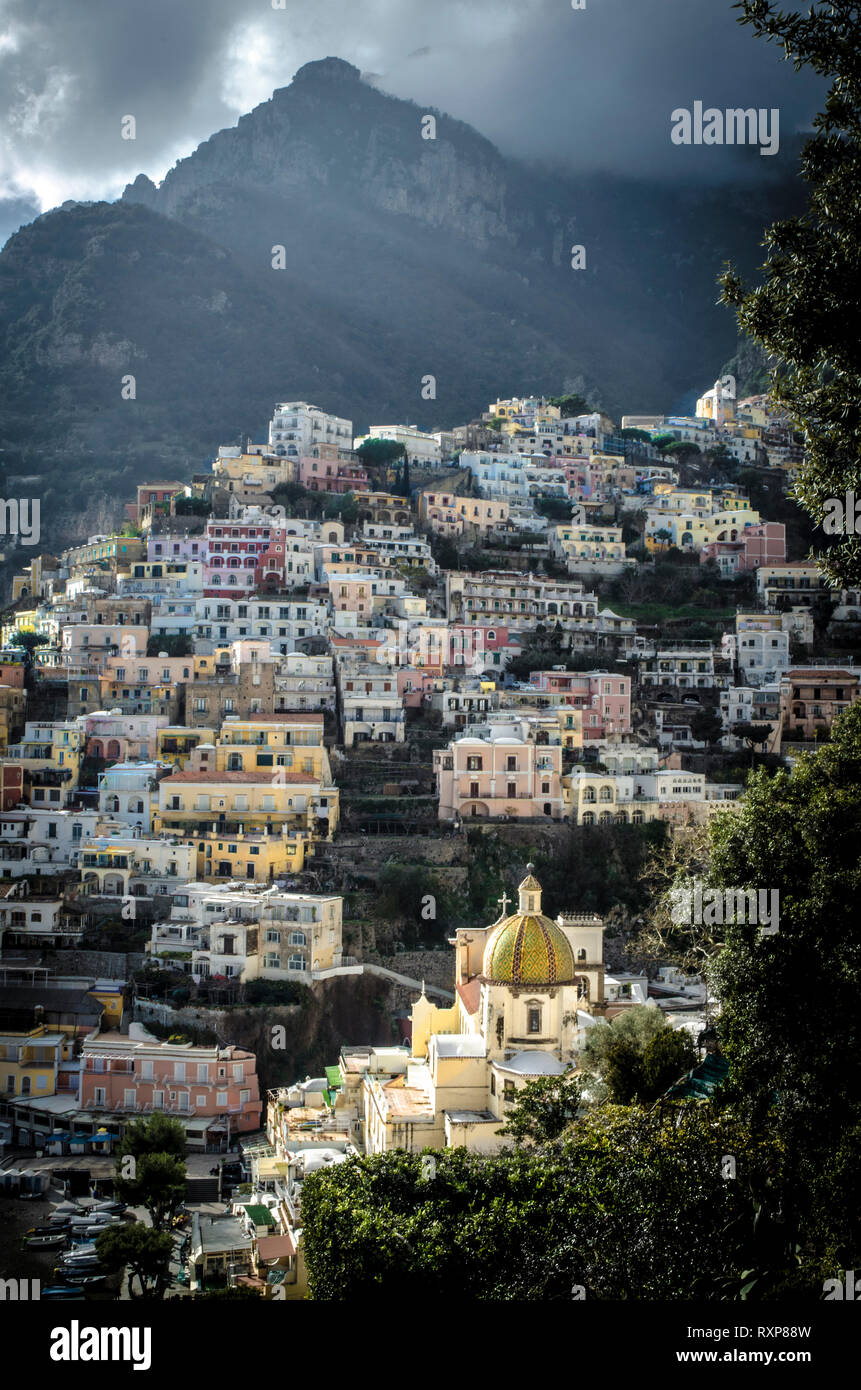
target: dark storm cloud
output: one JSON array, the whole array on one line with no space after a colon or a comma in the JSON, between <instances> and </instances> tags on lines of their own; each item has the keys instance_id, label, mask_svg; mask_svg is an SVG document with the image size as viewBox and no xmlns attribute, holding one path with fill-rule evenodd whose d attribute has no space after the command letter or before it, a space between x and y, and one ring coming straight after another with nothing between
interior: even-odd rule
<instances>
[{"instance_id":1,"label":"dark storm cloud","mask_svg":"<svg viewBox=\"0 0 861 1390\"><path fill-rule=\"evenodd\" d=\"M67 198L115 196L139 171L159 180L175 160L289 81L299 65L327 55L341 56L371 74L383 90L440 108L471 123L511 154L588 169L602 167L642 174L712 176L729 152L680 150L669 143L670 111L702 99L706 105L780 107L782 134L809 123L819 92L811 79L796 75L776 50L737 25L730 0L586 0L586 10L573 10L568 0L286 0L285 9L274 9L271 0L0 0L0 198L30 198L47 208ZM136 119L136 140L121 139L121 119L130 114Z\"/></svg>"}]
</instances>

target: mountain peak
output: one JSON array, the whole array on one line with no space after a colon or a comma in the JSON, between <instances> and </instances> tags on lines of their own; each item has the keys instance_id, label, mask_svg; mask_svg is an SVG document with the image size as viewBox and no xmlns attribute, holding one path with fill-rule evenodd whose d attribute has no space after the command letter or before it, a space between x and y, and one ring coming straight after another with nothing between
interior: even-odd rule
<instances>
[{"instance_id":1,"label":"mountain peak","mask_svg":"<svg viewBox=\"0 0 861 1390\"><path fill-rule=\"evenodd\" d=\"M342 59L330 56L324 59L308 62L299 69L294 76L293 83L316 82L346 82L353 83L361 81L361 71L353 65Z\"/></svg>"}]
</instances>

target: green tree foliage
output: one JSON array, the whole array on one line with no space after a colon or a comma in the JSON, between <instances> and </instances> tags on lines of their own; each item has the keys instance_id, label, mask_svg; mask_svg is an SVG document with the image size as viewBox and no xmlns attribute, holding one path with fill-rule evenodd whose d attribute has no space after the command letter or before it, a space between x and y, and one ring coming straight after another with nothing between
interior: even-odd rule
<instances>
[{"instance_id":1,"label":"green tree foliage","mask_svg":"<svg viewBox=\"0 0 861 1390\"><path fill-rule=\"evenodd\" d=\"M643 1058L632 1039L622 1036L617 1036L611 1039L604 1058L604 1079L607 1086L610 1098L615 1104L630 1105L642 1091L644 1083L643 1068Z\"/></svg>"},{"instance_id":2,"label":"green tree foliage","mask_svg":"<svg viewBox=\"0 0 861 1390\"><path fill-rule=\"evenodd\" d=\"M822 523L826 501L857 487L861 439L861 364L857 328L861 312L861 64L861 16L856 0L820 0L801 11L781 11L769 0L741 0L739 22L752 27L756 35L777 43L797 71L807 67L830 83L824 110L814 120L814 133L804 146L800 165L810 198L804 215L772 224L765 232L766 259L763 284L749 290L732 267L721 278L723 302L736 309L740 329L778 360L771 373L771 394L803 433L807 456L794 492L817 523ZM861 537L852 534L838 538L820 554L820 563L833 580L848 587L861 580Z\"/></svg>"},{"instance_id":3,"label":"green tree foliage","mask_svg":"<svg viewBox=\"0 0 861 1390\"><path fill-rule=\"evenodd\" d=\"M32 656L36 649L48 643L48 638L32 629L15 629L10 639L10 644L24 651L28 662L32 660Z\"/></svg>"},{"instance_id":4,"label":"green tree foliage","mask_svg":"<svg viewBox=\"0 0 861 1390\"><path fill-rule=\"evenodd\" d=\"M180 1121L169 1117L161 1112L154 1112L151 1116L134 1120L126 1126L124 1135L117 1149L118 1166L123 1156L129 1154L137 1158L147 1154L166 1153L178 1158L184 1158L186 1146L184 1127Z\"/></svg>"},{"instance_id":5,"label":"green tree foliage","mask_svg":"<svg viewBox=\"0 0 861 1390\"><path fill-rule=\"evenodd\" d=\"M128 1267L130 1290L134 1277L139 1281L141 1297L160 1298L169 1279L169 1263L173 1248L173 1237L169 1234L138 1224L114 1225L96 1236L95 1246L101 1263L107 1270L118 1270Z\"/></svg>"},{"instance_id":6,"label":"green tree foliage","mask_svg":"<svg viewBox=\"0 0 861 1390\"><path fill-rule=\"evenodd\" d=\"M861 706L855 705L835 722L830 745L799 758L791 773L751 773L746 797L735 812L716 816L711 824L711 882L718 887L777 889L779 893L779 931L766 937L752 924L724 925L724 943L713 962L709 976L722 1002L719 1026L734 1096L755 1125L775 1124L786 1154L780 1197L785 1225L800 1239L833 1249L835 1260L854 1258L861 1247L861 1219L855 1193L851 1147L861 1131L861 1077L855 1062L861 1048L861 932L858 915L861 879Z\"/></svg>"},{"instance_id":7,"label":"green tree foliage","mask_svg":"<svg viewBox=\"0 0 861 1390\"><path fill-rule=\"evenodd\" d=\"M186 1188L185 1159L186 1140L182 1123L156 1111L151 1116L133 1121L127 1127L117 1150L115 1168L115 1186L118 1196L130 1205L144 1206L148 1211L154 1228L160 1231L183 1204ZM123 1176L129 1155L135 1161L131 1177Z\"/></svg>"},{"instance_id":8,"label":"green tree foliage","mask_svg":"<svg viewBox=\"0 0 861 1390\"><path fill-rule=\"evenodd\" d=\"M131 1205L144 1206L148 1211L153 1227L157 1230L162 1230L182 1207L186 1192L186 1175L185 1160L164 1152L146 1153L136 1160L135 1176L129 1179L115 1178L115 1187L121 1199Z\"/></svg>"},{"instance_id":9,"label":"green tree foliage","mask_svg":"<svg viewBox=\"0 0 861 1390\"><path fill-rule=\"evenodd\" d=\"M174 505L174 513L179 516L186 515L201 517L209 517L212 512L212 504L203 498L193 496L187 497L183 496L175 498Z\"/></svg>"},{"instance_id":10,"label":"green tree foliage","mask_svg":"<svg viewBox=\"0 0 861 1390\"><path fill-rule=\"evenodd\" d=\"M751 767L754 763L756 747L760 747L766 743L771 732L771 726L767 724L759 724L748 721L739 721L732 725L732 733L746 744L751 754Z\"/></svg>"},{"instance_id":11,"label":"green tree foliage","mask_svg":"<svg viewBox=\"0 0 861 1390\"><path fill-rule=\"evenodd\" d=\"M365 440L355 451L357 457L363 463L372 467L384 466L405 457L406 450L404 445L395 441L373 437Z\"/></svg>"},{"instance_id":12,"label":"green tree foliage","mask_svg":"<svg viewBox=\"0 0 861 1390\"><path fill-rule=\"evenodd\" d=\"M550 405L559 407L562 418L570 418L590 412L590 408L585 396L576 392L547 398Z\"/></svg>"},{"instance_id":13,"label":"green tree foliage","mask_svg":"<svg viewBox=\"0 0 861 1390\"><path fill-rule=\"evenodd\" d=\"M709 707L702 707L695 711L691 718L690 723L691 734L695 740L711 744L717 742L721 736L723 729L723 722L719 712Z\"/></svg>"},{"instance_id":14,"label":"green tree foliage","mask_svg":"<svg viewBox=\"0 0 861 1390\"><path fill-rule=\"evenodd\" d=\"M643 1092L644 1081L642 1066L644 1055L650 1043L668 1028L666 1020L659 1009L641 1005L635 1005L618 1014L607 1024L599 1023L588 1030L580 1056L580 1063L584 1072L591 1073L603 1082L611 1099L618 1104L628 1104Z\"/></svg>"},{"instance_id":15,"label":"green tree foliage","mask_svg":"<svg viewBox=\"0 0 861 1390\"><path fill-rule=\"evenodd\" d=\"M355 524L358 519L359 511L357 500L354 492L350 491L342 495L330 495L325 502L324 517L329 518L338 518L346 525Z\"/></svg>"},{"instance_id":16,"label":"green tree foliage","mask_svg":"<svg viewBox=\"0 0 861 1390\"><path fill-rule=\"evenodd\" d=\"M489 1159L458 1149L438 1152L433 1165L402 1151L350 1160L309 1176L303 1188L304 1239L312 1298L369 1302L385 1291L401 1297L447 1298L454 1287L464 1300L571 1300L580 1288L589 1299L685 1299L711 1294L724 1280L740 1282L744 1271L754 1265L754 1195L765 1183L776 1152L769 1136L754 1141L747 1127L730 1113L708 1106L668 1104L651 1113L607 1107L574 1122L560 1142L545 1150L526 1147ZM722 1157L737 1155L738 1180L726 1182L721 1175Z\"/></svg>"},{"instance_id":17,"label":"green tree foliage","mask_svg":"<svg viewBox=\"0 0 861 1390\"><path fill-rule=\"evenodd\" d=\"M576 1117L581 1105L581 1084L575 1076L544 1076L529 1082L518 1091L514 1103L508 1106L505 1113L505 1124L500 1133L512 1137L518 1144L529 1141L540 1146L559 1139Z\"/></svg>"},{"instance_id":18,"label":"green tree foliage","mask_svg":"<svg viewBox=\"0 0 861 1390\"><path fill-rule=\"evenodd\" d=\"M695 1047L690 1034L685 1028L666 1027L647 1044L642 1056L642 1088L639 1097L645 1101L654 1100L664 1095L669 1088L696 1065L698 1059Z\"/></svg>"},{"instance_id":19,"label":"green tree foliage","mask_svg":"<svg viewBox=\"0 0 861 1390\"><path fill-rule=\"evenodd\" d=\"M572 504L570 500L549 496L535 498L534 509L554 524L563 524L571 521L572 511Z\"/></svg>"}]
</instances>

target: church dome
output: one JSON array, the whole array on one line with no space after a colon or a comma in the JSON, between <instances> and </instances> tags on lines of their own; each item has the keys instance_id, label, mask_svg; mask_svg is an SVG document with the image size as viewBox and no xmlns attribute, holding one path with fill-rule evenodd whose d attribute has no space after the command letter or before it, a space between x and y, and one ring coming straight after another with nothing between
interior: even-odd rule
<instances>
[{"instance_id":1,"label":"church dome","mask_svg":"<svg viewBox=\"0 0 861 1390\"><path fill-rule=\"evenodd\" d=\"M541 913L541 887L532 874L533 865L528 865L527 876L519 886L519 912L503 918L496 924L485 946L482 971L483 977L489 982L513 985L556 985L572 981L575 975L574 954L565 934L555 922Z\"/></svg>"}]
</instances>

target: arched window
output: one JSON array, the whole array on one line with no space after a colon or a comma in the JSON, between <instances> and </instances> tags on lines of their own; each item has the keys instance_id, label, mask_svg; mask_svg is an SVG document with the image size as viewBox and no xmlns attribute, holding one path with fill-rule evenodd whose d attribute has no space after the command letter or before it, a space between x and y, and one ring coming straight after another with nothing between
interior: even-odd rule
<instances>
[{"instance_id":1,"label":"arched window","mask_svg":"<svg viewBox=\"0 0 861 1390\"><path fill-rule=\"evenodd\" d=\"M583 813L582 820L582 824L586 826L593 826L595 823L595 813L590 811Z\"/></svg>"},{"instance_id":2,"label":"arched window","mask_svg":"<svg viewBox=\"0 0 861 1390\"><path fill-rule=\"evenodd\" d=\"M596 795L595 790L592 786L585 788L584 801L588 803L594 803L596 800Z\"/></svg>"},{"instance_id":3,"label":"arched window","mask_svg":"<svg viewBox=\"0 0 861 1390\"><path fill-rule=\"evenodd\" d=\"M307 945L307 938L304 932L298 931L290 933L289 940L289 946L303 946Z\"/></svg>"},{"instance_id":4,"label":"arched window","mask_svg":"<svg viewBox=\"0 0 861 1390\"><path fill-rule=\"evenodd\" d=\"M606 811L601 813L599 823L602 825L607 825L612 824L613 820L612 812Z\"/></svg>"},{"instance_id":5,"label":"arched window","mask_svg":"<svg viewBox=\"0 0 861 1390\"><path fill-rule=\"evenodd\" d=\"M542 1030L542 1009L540 1004L530 1000L527 1005L527 1034L540 1034Z\"/></svg>"},{"instance_id":6,"label":"arched window","mask_svg":"<svg viewBox=\"0 0 861 1390\"><path fill-rule=\"evenodd\" d=\"M613 798L613 789L609 786L605 785L600 788L599 799L602 802L610 802Z\"/></svg>"},{"instance_id":7,"label":"arched window","mask_svg":"<svg viewBox=\"0 0 861 1390\"><path fill-rule=\"evenodd\" d=\"M305 971L305 962L303 956L294 954L289 957L288 962L288 969L292 971Z\"/></svg>"}]
</instances>

